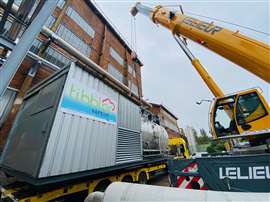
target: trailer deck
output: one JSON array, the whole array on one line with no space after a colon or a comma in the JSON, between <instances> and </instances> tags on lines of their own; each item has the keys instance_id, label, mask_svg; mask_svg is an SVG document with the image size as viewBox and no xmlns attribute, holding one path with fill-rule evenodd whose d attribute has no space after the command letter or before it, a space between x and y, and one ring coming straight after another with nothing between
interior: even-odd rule
<instances>
[{"instance_id":1,"label":"trailer deck","mask_svg":"<svg viewBox=\"0 0 270 202\"><path fill-rule=\"evenodd\" d=\"M6 185L1 188L2 198L3 201L29 202L33 202L37 201L41 202L50 201L61 198L67 197L73 194L85 192L86 194L95 191L102 191L112 182L116 181L135 182L144 183L148 180L157 172L162 171L167 169L167 158L159 158L157 159L150 159L139 162L130 163L121 165L114 167L95 170L87 173L79 178L75 175L63 176L59 178L49 179L44 179L38 182L32 179L34 184L30 184L25 182L19 181Z\"/></svg>"}]
</instances>

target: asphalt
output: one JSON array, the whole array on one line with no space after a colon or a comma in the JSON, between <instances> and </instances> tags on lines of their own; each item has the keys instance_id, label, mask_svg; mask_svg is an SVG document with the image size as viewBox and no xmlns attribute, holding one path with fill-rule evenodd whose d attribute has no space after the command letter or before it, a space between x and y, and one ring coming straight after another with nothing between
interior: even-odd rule
<instances>
[{"instance_id":1,"label":"asphalt","mask_svg":"<svg viewBox=\"0 0 270 202\"><path fill-rule=\"evenodd\" d=\"M160 174L153 177L148 181L148 184L152 185L163 186L169 187L169 185L168 174L166 173L164 174Z\"/></svg>"}]
</instances>

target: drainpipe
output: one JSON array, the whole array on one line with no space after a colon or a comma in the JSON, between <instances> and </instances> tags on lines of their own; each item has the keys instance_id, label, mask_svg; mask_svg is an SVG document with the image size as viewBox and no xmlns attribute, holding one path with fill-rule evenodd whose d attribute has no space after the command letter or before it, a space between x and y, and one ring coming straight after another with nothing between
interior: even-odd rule
<instances>
[{"instance_id":1,"label":"drainpipe","mask_svg":"<svg viewBox=\"0 0 270 202\"><path fill-rule=\"evenodd\" d=\"M47 27L43 27L42 32L44 34L48 37L52 38L54 41L54 43L58 44L58 45L71 55L78 59L78 60L83 62L84 64L88 65L107 79L114 83L115 84L121 87L124 91L129 92L130 92L129 88L124 85L124 84L117 80L111 75L100 67L94 62L90 59L84 55L64 40L49 29Z\"/></svg>"},{"instance_id":2,"label":"drainpipe","mask_svg":"<svg viewBox=\"0 0 270 202\"><path fill-rule=\"evenodd\" d=\"M105 78L112 82L112 83L117 84L115 85L121 88L124 92L129 93L131 92L129 88L122 83L117 80L111 75L106 71L104 70L94 62L92 60L85 56L76 49L53 32L51 30L44 26L42 29L41 33L42 33L50 38L52 38L56 44L57 44L63 49L71 55L73 56L80 61L81 61L85 64L91 66L91 68L92 68L99 73ZM13 5L12 7L12 11L15 13L18 11L18 7ZM141 100L144 105L148 107L151 107L151 105L144 100ZM5 3L2 3L4 2L0 0L0 4L5 5ZM137 99L140 99L138 95L138 97L134 94L132 95L135 97L137 97Z\"/></svg>"}]
</instances>

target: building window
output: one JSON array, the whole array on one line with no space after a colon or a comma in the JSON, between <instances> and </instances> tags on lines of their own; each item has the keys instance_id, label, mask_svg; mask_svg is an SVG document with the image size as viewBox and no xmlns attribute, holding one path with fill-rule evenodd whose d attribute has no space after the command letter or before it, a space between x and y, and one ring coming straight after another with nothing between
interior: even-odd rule
<instances>
[{"instance_id":1,"label":"building window","mask_svg":"<svg viewBox=\"0 0 270 202\"><path fill-rule=\"evenodd\" d=\"M85 32L93 38L95 33L94 29L88 24L88 22L82 18L79 14L73 7L69 7L66 13L69 17L73 19Z\"/></svg>"},{"instance_id":2,"label":"building window","mask_svg":"<svg viewBox=\"0 0 270 202\"><path fill-rule=\"evenodd\" d=\"M128 83L129 83L129 87L131 91L132 92L136 95L138 95L138 89L137 85L132 82L129 80Z\"/></svg>"},{"instance_id":3,"label":"building window","mask_svg":"<svg viewBox=\"0 0 270 202\"><path fill-rule=\"evenodd\" d=\"M60 24L56 33L64 40L69 43L75 48L85 55L90 57L91 49L90 45L86 43L82 40L69 29L64 25L62 24Z\"/></svg>"},{"instance_id":4,"label":"building window","mask_svg":"<svg viewBox=\"0 0 270 202\"><path fill-rule=\"evenodd\" d=\"M110 47L110 54L119 64L123 65L124 63L124 59L116 52L114 48Z\"/></svg>"},{"instance_id":5,"label":"building window","mask_svg":"<svg viewBox=\"0 0 270 202\"><path fill-rule=\"evenodd\" d=\"M51 28L55 20L55 17L51 15L47 20L45 24L45 25L47 28Z\"/></svg>"},{"instance_id":6,"label":"building window","mask_svg":"<svg viewBox=\"0 0 270 202\"><path fill-rule=\"evenodd\" d=\"M132 76L136 78L136 72L133 65L128 65L128 71Z\"/></svg>"},{"instance_id":7,"label":"building window","mask_svg":"<svg viewBox=\"0 0 270 202\"><path fill-rule=\"evenodd\" d=\"M59 0L57 4L58 7L62 9L65 3L65 0Z\"/></svg>"},{"instance_id":8,"label":"building window","mask_svg":"<svg viewBox=\"0 0 270 202\"><path fill-rule=\"evenodd\" d=\"M17 6L21 6L20 5L22 1L23 0L14 0L14 4L16 4ZM7 0L7 2L8 2L8 1Z\"/></svg>"},{"instance_id":9,"label":"building window","mask_svg":"<svg viewBox=\"0 0 270 202\"><path fill-rule=\"evenodd\" d=\"M121 82L123 82L123 78L124 78L122 73L115 67L111 64L109 64L108 67L108 72L115 78Z\"/></svg>"},{"instance_id":10,"label":"building window","mask_svg":"<svg viewBox=\"0 0 270 202\"><path fill-rule=\"evenodd\" d=\"M11 27L12 23L8 20L7 20L4 27L3 35L6 35ZM2 16L0 16L0 22L2 20Z\"/></svg>"},{"instance_id":11,"label":"building window","mask_svg":"<svg viewBox=\"0 0 270 202\"><path fill-rule=\"evenodd\" d=\"M70 62L70 60L61 53L55 49L51 47L48 47L45 52L43 56L43 58L61 68L69 64ZM36 39L35 40L33 43L31 49L30 47L30 51L36 54L38 54L39 51L42 44L42 42Z\"/></svg>"}]
</instances>

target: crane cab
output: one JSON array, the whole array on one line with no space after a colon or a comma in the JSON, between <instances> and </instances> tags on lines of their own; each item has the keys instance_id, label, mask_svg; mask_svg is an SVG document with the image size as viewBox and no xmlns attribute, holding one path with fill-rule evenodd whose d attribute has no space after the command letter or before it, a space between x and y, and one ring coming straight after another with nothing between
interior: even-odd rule
<instances>
[{"instance_id":1,"label":"crane cab","mask_svg":"<svg viewBox=\"0 0 270 202\"><path fill-rule=\"evenodd\" d=\"M266 101L258 90L259 89L252 89L243 91L223 97L219 97L215 99L212 105L211 112L210 111L211 128L214 138L219 139L225 139L235 137L246 137L249 141L252 146L264 144L266 140L270 138L270 110L268 105Z\"/></svg>"}]
</instances>

